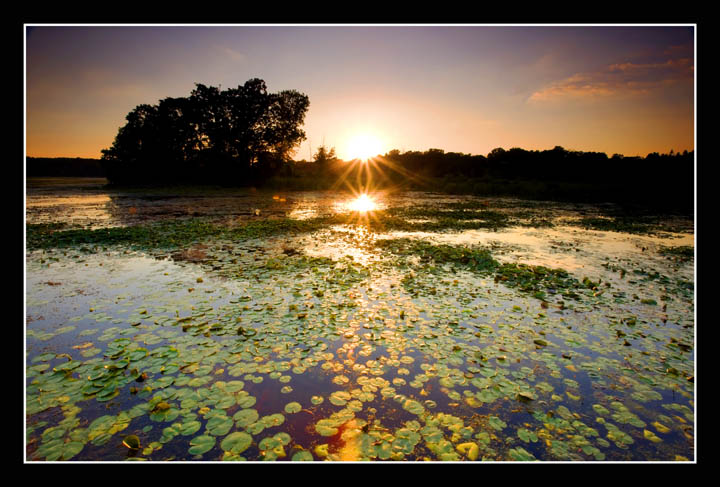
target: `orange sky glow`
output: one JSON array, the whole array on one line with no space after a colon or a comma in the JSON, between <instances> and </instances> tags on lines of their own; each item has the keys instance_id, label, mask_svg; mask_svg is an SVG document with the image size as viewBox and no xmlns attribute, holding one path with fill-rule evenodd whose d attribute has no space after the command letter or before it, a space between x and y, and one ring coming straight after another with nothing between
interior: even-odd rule
<instances>
[{"instance_id":1,"label":"orange sky glow","mask_svg":"<svg viewBox=\"0 0 720 487\"><path fill-rule=\"evenodd\" d=\"M196 83L233 88L252 78L264 79L270 93L292 88L309 96L310 106L303 127L308 137L296 150L294 158L310 160L320 144L335 148L339 158L349 160L361 153L436 149L486 155L495 147L543 150L559 145L571 150L594 151L631 156L695 149L695 29L694 25L628 26L358 25L102 26L54 26L26 25L25 40L26 156L100 158L101 150L111 145L128 112L141 103L155 104L164 97L188 96Z\"/></svg>"}]
</instances>

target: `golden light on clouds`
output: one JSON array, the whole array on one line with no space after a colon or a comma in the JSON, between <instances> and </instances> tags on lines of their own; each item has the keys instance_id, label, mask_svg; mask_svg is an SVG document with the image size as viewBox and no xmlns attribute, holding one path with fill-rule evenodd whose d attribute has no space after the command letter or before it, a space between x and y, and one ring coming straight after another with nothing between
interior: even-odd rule
<instances>
[{"instance_id":1,"label":"golden light on clouds","mask_svg":"<svg viewBox=\"0 0 720 487\"><path fill-rule=\"evenodd\" d=\"M536 91L528 99L528 103L579 99L588 100L611 97L634 97L655 94L666 88L684 83L691 87L694 75L694 67L692 58L682 57L658 63L638 63L628 62L612 64L600 71L577 73L564 79L553 82Z\"/></svg>"}]
</instances>

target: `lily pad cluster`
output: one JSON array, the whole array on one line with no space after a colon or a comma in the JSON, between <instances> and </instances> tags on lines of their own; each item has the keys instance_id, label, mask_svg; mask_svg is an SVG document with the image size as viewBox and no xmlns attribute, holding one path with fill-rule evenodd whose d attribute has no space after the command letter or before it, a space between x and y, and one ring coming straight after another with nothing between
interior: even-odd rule
<instances>
[{"instance_id":1,"label":"lily pad cluster","mask_svg":"<svg viewBox=\"0 0 720 487\"><path fill-rule=\"evenodd\" d=\"M560 269L499 262L488 248L441 245L418 238L397 238L363 233L375 258L362 263L348 257L309 256L294 246L296 234L311 231L313 238L355 241L348 232L327 232L327 225L349 225L343 218L329 220L265 221L222 230L210 223L179 221L152 229L66 233L55 227L33 228L31 242L48 247L29 256L29 274L53 280L67 272L77 277L77 286L98 289L91 301L82 293L70 295L60 286L36 285L48 299L33 301L27 313L52 317L27 323L26 403L28 459L46 461L142 459L216 461L434 461L661 460L692 457L694 434L694 330L687 324L688 296L651 274L637 276L664 286L656 295L631 299L639 287L618 278L616 270L599 266L592 278ZM129 262L138 254L123 254L136 244L161 265L139 273L131 265L112 268L113 288L82 272L89 265ZM394 218L418 217L503 220L485 209L438 208L438 216L410 209L387 213ZM203 253L199 262L166 258L190 246ZM85 253L79 246L119 245L118 253ZM64 316L52 318L53 307L67 304Z\"/></svg>"}]
</instances>

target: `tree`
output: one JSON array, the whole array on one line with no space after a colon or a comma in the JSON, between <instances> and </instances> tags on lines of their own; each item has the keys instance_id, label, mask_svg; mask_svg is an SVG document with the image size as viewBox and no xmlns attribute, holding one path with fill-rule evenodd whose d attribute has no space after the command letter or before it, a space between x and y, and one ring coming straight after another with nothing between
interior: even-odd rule
<instances>
[{"instance_id":1,"label":"tree","mask_svg":"<svg viewBox=\"0 0 720 487\"><path fill-rule=\"evenodd\" d=\"M323 145L318 148L318 149L314 156L314 161L322 170L326 169L329 165L337 160L335 148L328 148Z\"/></svg>"},{"instance_id":2,"label":"tree","mask_svg":"<svg viewBox=\"0 0 720 487\"><path fill-rule=\"evenodd\" d=\"M254 78L239 86L225 91L198 83L188 98L166 98L154 106L140 105L127 115L125 126L120 129L111 148L103 150L103 158L110 181L128 183L144 182L193 181L219 182L235 184L255 183L257 179L265 179L281 169L293 151L305 138L305 132L300 128L309 107L309 98L293 89L274 94L268 93L264 80Z\"/></svg>"}]
</instances>

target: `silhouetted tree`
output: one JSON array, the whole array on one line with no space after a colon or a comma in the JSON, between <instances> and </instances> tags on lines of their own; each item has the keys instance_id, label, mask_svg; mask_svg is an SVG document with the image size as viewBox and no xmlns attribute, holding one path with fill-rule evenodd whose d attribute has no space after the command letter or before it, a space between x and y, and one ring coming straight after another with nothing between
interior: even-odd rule
<instances>
[{"instance_id":1,"label":"silhouetted tree","mask_svg":"<svg viewBox=\"0 0 720 487\"><path fill-rule=\"evenodd\" d=\"M293 90L286 90L279 93L268 93L264 80L251 79L243 85L223 91L216 87L197 84L188 98L166 98L157 105L139 105L125 117L127 122L119 131L111 148L102 151L109 181L115 183L162 182L190 181L195 182L221 182L227 184L253 183L267 178L283 168L294 148L306 137L301 127L309 105L309 97Z\"/></svg>"},{"instance_id":2,"label":"silhouetted tree","mask_svg":"<svg viewBox=\"0 0 720 487\"><path fill-rule=\"evenodd\" d=\"M334 163L336 163L338 159L336 156L335 147L329 148L323 145L321 145L313 156L317 169L321 173L326 173Z\"/></svg>"}]
</instances>

